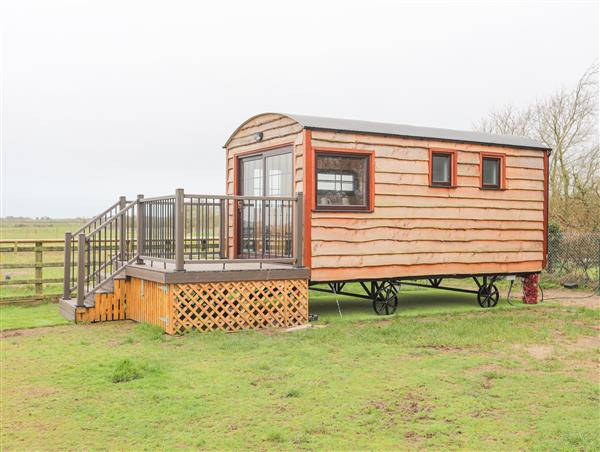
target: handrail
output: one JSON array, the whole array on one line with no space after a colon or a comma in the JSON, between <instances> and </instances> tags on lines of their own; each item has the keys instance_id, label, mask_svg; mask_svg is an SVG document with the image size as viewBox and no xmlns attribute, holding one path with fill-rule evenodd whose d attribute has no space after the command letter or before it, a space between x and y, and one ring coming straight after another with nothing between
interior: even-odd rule
<instances>
[{"instance_id":1,"label":"handrail","mask_svg":"<svg viewBox=\"0 0 600 452\"><path fill-rule=\"evenodd\" d=\"M101 213L97 215L85 224L72 234L72 236L76 236L87 228L92 224L97 221L103 216L105 215L119 205L119 201L118 201L112 205Z\"/></svg>"},{"instance_id":2,"label":"handrail","mask_svg":"<svg viewBox=\"0 0 600 452\"><path fill-rule=\"evenodd\" d=\"M94 235L101 229L110 223L114 221L131 207L132 207L136 205L138 201L136 200L132 201L123 208L115 213L114 215L103 223L98 226L97 228L89 232L86 236L87 239L90 236Z\"/></svg>"},{"instance_id":3,"label":"handrail","mask_svg":"<svg viewBox=\"0 0 600 452\"><path fill-rule=\"evenodd\" d=\"M141 198L140 201L143 202L150 202L164 200L173 200L175 199L175 195L165 195L163 196L159 196L148 198Z\"/></svg>"},{"instance_id":4,"label":"handrail","mask_svg":"<svg viewBox=\"0 0 600 452\"><path fill-rule=\"evenodd\" d=\"M253 200L276 201L297 201L298 196L257 196L235 195L211 195L191 194L185 193L184 197L197 198L209 198L213 199L234 200Z\"/></svg>"}]
</instances>

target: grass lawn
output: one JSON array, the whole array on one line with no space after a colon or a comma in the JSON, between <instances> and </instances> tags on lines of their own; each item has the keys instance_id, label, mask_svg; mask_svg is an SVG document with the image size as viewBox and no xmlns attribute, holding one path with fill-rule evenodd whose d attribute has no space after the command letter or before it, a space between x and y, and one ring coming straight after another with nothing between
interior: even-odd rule
<instances>
[{"instance_id":1,"label":"grass lawn","mask_svg":"<svg viewBox=\"0 0 600 452\"><path fill-rule=\"evenodd\" d=\"M503 301L498 308L486 310L475 307L474 296L417 290L401 294L399 315L383 319L374 315L367 301L341 298L342 319L330 296L311 296L311 312L319 314L318 328L288 333L275 331L228 334L194 334L169 338L153 327L126 322L60 326L22 331L5 331L2 341L2 450L45 449L361 449L466 448L471 449L598 450L600 414L598 375L598 310L549 304L511 307ZM33 308L1 307L3 325L38 325L38 313L52 323L51 304Z\"/></svg>"},{"instance_id":2,"label":"grass lawn","mask_svg":"<svg viewBox=\"0 0 600 452\"><path fill-rule=\"evenodd\" d=\"M44 303L32 305L25 304L23 305L10 305L0 306L0 331L24 328L32 328L70 324L58 313L58 305L54 303Z\"/></svg>"}]
</instances>

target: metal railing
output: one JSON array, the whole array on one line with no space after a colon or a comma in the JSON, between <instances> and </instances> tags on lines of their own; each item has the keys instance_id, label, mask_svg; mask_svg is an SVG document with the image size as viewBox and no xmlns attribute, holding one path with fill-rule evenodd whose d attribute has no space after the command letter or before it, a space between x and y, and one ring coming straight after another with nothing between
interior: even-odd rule
<instances>
[{"instance_id":1,"label":"metal railing","mask_svg":"<svg viewBox=\"0 0 600 452\"><path fill-rule=\"evenodd\" d=\"M147 260L174 264L174 271L185 271L185 265L209 262L227 263L236 261L289 263L302 267L302 238L303 198L301 192L295 197L223 196L184 194L183 189L177 189L175 195L171 195L149 198L139 195L135 201L126 201L125 197L88 223L75 233L65 233L64 276L63 298L70 299L73 294L77 294L77 304L82 307L86 296L95 292L132 262L142 263Z\"/></svg>"}]
</instances>

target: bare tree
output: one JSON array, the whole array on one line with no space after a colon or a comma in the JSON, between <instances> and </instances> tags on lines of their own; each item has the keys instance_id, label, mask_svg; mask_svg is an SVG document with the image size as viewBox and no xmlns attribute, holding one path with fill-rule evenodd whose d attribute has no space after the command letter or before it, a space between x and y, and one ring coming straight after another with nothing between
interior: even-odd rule
<instances>
[{"instance_id":1,"label":"bare tree","mask_svg":"<svg viewBox=\"0 0 600 452\"><path fill-rule=\"evenodd\" d=\"M551 196L551 211L552 219L562 226L582 228L590 230L600 230L600 154L598 140L598 64L594 63L582 76L574 87L561 89L547 98L537 101L525 108L520 109L510 106L491 111L488 116L475 123L474 128L485 132L525 136L537 139L553 149L550 162L549 181Z\"/></svg>"}]
</instances>

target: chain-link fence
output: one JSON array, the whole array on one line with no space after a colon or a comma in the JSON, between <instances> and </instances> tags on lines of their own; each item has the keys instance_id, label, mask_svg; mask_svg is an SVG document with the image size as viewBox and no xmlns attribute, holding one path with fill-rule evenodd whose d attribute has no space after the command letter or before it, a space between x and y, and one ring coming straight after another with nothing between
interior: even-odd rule
<instances>
[{"instance_id":1,"label":"chain-link fence","mask_svg":"<svg viewBox=\"0 0 600 452\"><path fill-rule=\"evenodd\" d=\"M597 287L600 276L600 233L570 232L550 232L548 236L548 257L545 278L560 284L574 284L587 287Z\"/></svg>"}]
</instances>

